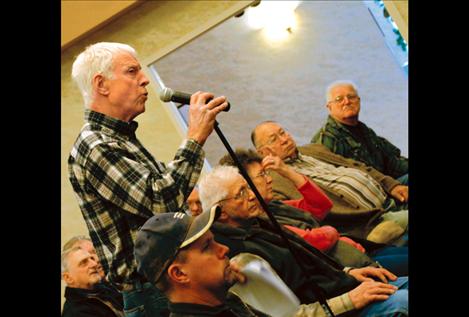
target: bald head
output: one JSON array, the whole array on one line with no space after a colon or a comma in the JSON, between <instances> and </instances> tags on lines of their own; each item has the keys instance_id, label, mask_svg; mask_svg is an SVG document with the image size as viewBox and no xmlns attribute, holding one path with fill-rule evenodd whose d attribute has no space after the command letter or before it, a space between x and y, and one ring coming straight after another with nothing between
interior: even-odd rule
<instances>
[{"instance_id":1,"label":"bald head","mask_svg":"<svg viewBox=\"0 0 469 317\"><path fill-rule=\"evenodd\" d=\"M263 157L270 155L278 156L282 159L290 157L296 157L297 154L296 143L288 132L278 123L271 121L265 121L255 127L251 135L252 141L258 153Z\"/></svg>"}]
</instances>

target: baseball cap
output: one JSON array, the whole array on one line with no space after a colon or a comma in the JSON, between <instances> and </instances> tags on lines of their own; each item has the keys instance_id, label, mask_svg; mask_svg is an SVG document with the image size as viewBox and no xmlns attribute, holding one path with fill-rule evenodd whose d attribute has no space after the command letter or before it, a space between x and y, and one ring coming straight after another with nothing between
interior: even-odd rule
<instances>
[{"instance_id":1,"label":"baseball cap","mask_svg":"<svg viewBox=\"0 0 469 317\"><path fill-rule=\"evenodd\" d=\"M134 249L134 254L137 264L137 271L147 279L150 283L156 283L162 274L175 258L178 251L200 238L210 227L220 214L221 210L218 205L214 205L211 209L206 211L195 217L190 216L182 212L163 213L155 215L147 220L137 233Z\"/></svg>"}]
</instances>

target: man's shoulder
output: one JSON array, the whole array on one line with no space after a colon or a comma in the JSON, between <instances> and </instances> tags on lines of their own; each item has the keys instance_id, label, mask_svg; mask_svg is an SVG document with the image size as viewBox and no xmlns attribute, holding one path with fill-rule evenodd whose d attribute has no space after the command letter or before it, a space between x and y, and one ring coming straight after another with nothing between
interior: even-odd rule
<instances>
[{"instance_id":1,"label":"man's shoulder","mask_svg":"<svg viewBox=\"0 0 469 317\"><path fill-rule=\"evenodd\" d=\"M97 293L95 294L87 290L78 288L73 288L67 287L65 293L65 297L66 299L63 307L62 316L115 316L114 312L111 310L105 302L107 300L103 298Z\"/></svg>"},{"instance_id":2,"label":"man's shoulder","mask_svg":"<svg viewBox=\"0 0 469 317\"><path fill-rule=\"evenodd\" d=\"M116 316L113 312L108 306L98 299L94 298L85 298L78 300L69 300L65 301L64 306L62 312L62 317L97 316Z\"/></svg>"},{"instance_id":3,"label":"man's shoulder","mask_svg":"<svg viewBox=\"0 0 469 317\"><path fill-rule=\"evenodd\" d=\"M307 144L299 146L298 147L299 152L304 155L313 156L319 153L324 153L322 152L330 153L331 151L325 146L321 144L317 143L309 143L311 144Z\"/></svg>"},{"instance_id":4,"label":"man's shoulder","mask_svg":"<svg viewBox=\"0 0 469 317\"><path fill-rule=\"evenodd\" d=\"M80 161L82 159L86 160L86 159L94 148L98 147L105 144L115 143L118 140L109 134L101 130L93 128L88 124L85 124L77 137L70 153L70 158L72 158L76 161Z\"/></svg>"},{"instance_id":5,"label":"man's shoulder","mask_svg":"<svg viewBox=\"0 0 469 317\"><path fill-rule=\"evenodd\" d=\"M337 137L338 130L334 120L329 117L328 117L326 121L324 123L316 132L313 136L311 140L311 143L317 143L322 144L324 139L326 138L328 139Z\"/></svg>"}]
</instances>

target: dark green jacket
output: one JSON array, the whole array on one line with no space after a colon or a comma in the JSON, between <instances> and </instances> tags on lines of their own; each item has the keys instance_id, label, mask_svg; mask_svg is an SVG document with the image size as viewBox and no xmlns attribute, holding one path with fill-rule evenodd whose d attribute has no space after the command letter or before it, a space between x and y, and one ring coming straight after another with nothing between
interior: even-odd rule
<instances>
[{"instance_id":1,"label":"dark green jacket","mask_svg":"<svg viewBox=\"0 0 469 317\"><path fill-rule=\"evenodd\" d=\"M315 143L322 144L335 153L364 163L375 168L384 174L397 178L408 173L408 159L402 156L399 149L383 137L377 136L375 132L360 121L357 127L362 133L365 144L361 142L341 123L329 116L325 125L319 129L310 142Z\"/></svg>"},{"instance_id":2,"label":"dark green jacket","mask_svg":"<svg viewBox=\"0 0 469 317\"><path fill-rule=\"evenodd\" d=\"M190 316L205 317L269 317L269 315L263 313L243 302L239 297L229 291L225 304L214 307L204 305L185 303L169 303L169 308L171 312L170 317L188 317Z\"/></svg>"},{"instance_id":3,"label":"dark green jacket","mask_svg":"<svg viewBox=\"0 0 469 317\"><path fill-rule=\"evenodd\" d=\"M123 297L119 292L107 283L103 282L96 285L93 290L65 287L65 301L62 313L62 317L124 317L123 306Z\"/></svg>"},{"instance_id":4,"label":"dark green jacket","mask_svg":"<svg viewBox=\"0 0 469 317\"><path fill-rule=\"evenodd\" d=\"M327 298L335 297L351 290L360 284L353 277L343 272L343 266L325 254L314 248L301 238L293 233L283 230L291 243L294 250L307 271L303 272L293 257L278 233L272 232L270 222L260 218L252 219L251 225L236 228L217 222L212 225L211 229L217 242L227 245L230 249L229 254L230 258L242 252L247 252L260 256L269 263L290 289L294 292L301 302L305 304L318 301L311 287L313 282L324 290Z\"/></svg>"}]
</instances>

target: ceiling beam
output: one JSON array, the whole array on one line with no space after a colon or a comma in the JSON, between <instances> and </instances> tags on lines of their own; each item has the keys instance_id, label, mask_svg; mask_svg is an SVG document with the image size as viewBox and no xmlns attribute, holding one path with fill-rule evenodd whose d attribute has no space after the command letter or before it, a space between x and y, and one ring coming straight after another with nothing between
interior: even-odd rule
<instances>
[{"instance_id":1,"label":"ceiling beam","mask_svg":"<svg viewBox=\"0 0 469 317\"><path fill-rule=\"evenodd\" d=\"M112 0L90 1L68 1L61 0L61 46L62 50L68 47L76 41L102 27L121 15L127 12L143 2L139 0L126 0L118 1Z\"/></svg>"}]
</instances>

